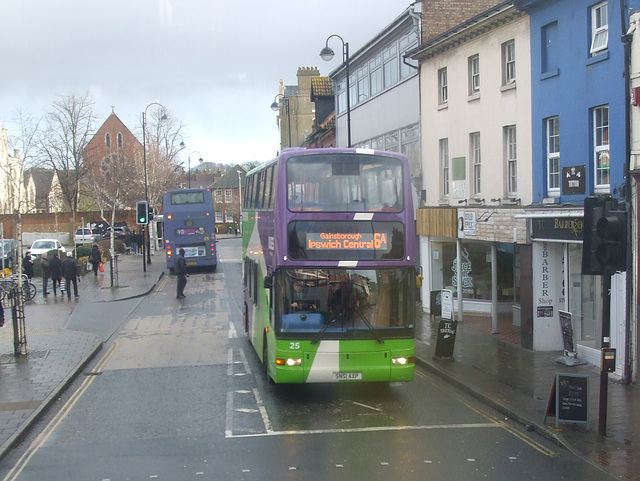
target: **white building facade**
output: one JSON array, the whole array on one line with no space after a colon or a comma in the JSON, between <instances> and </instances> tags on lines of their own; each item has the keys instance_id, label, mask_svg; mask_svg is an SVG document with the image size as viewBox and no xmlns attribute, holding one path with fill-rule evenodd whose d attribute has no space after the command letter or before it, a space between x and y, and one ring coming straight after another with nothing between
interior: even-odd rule
<instances>
[{"instance_id":1,"label":"white building facade","mask_svg":"<svg viewBox=\"0 0 640 481\"><path fill-rule=\"evenodd\" d=\"M421 260L424 279L421 295L426 311L431 309L432 293L448 287L455 293L458 315L467 312L485 316L496 332L498 315L509 315L513 323L520 326L521 313L520 282L522 271L521 251L529 244L526 220L521 218L524 205L531 204L531 88L529 24L527 15L514 9L512 5L503 4L477 16L432 39L426 41L411 55L420 61L420 76L422 163L427 205L419 209L417 216ZM527 346L532 340L523 340L523 345Z\"/></svg>"}]
</instances>

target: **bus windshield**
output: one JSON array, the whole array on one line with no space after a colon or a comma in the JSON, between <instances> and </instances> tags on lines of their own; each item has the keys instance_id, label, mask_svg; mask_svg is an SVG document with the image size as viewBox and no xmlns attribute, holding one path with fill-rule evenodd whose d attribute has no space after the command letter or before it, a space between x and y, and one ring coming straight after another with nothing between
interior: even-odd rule
<instances>
[{"instance_id":1,"label":"bus windshield","mask_svg":"<svg viewBox=\"0 0 640 481\"><path fill-rule=\"evenodd\" d=\"M411 283L411 273L409 269L310 269L284 269L279 271L275 278L276 296L276 330L281 334L294 333L296 337L332 339L350 337L360 337L381 339L385 337L400 337L412 335L414 318Z\"/></svg>"},{"instance_id":2,"label":"bus windshield","mask_svg":"<svg viewBox=\"0 0 640 481\"><path fill-rule=\"evenodd\" d=\"M287 163L287 197L289 210L296 212L313 211L338 212L377 212L381 211L398 212L403 210L402 175L402 164L400 160L392 157L364 154L328 154L322 155L291 157Z\"/></svg>"}]
</instances>

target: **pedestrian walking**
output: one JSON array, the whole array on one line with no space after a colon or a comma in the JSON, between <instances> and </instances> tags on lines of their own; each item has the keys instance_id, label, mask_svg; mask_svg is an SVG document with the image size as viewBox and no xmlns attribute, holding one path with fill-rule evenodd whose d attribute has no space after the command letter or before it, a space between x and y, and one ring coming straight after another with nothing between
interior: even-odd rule
<instances>
[{"instance_id":1,"label":"pedestrian walking","mask_svg":"<svg viewBox=\"0 0 640 481\"><path fill-rule=\"evenodd\" d=\"M76 259L72 257L72 252L67 252L67 258L62 261L62 275L66 281L67 296L69 300L71 297L71 285L73 285L74 295L76 298L79 297L78 292L78 286L77 282L78 278L78 265Z\"/></svg>"},{"instance_id":2,"label":"pedestrian walking","mask_svg":"<svg viewBox=\"0 0 640 481\"><path fill-rule=\"evenodd\" d=\"M30 280L33 278L34 272L33 262L32 257L30 251L27 251L22 261L22 267L23 273L27 275L28 279Z\"/></svg>"},{"instance_id":3,"label":"pedestrian walking","mask_svg":"<svg viewBox=\"0 0 640 481\"><path fill-rule=\"evenodd\" d=\"M53 288L54 295L57 295L57 287L61 289L62 269L62 262L59 257L57 253L54 253L53 259L51 260L49 264L51 280L52 280ZM62 289L61 292L62 295Z\"/></svg>"},{"instance_id":4,"label":"pedestrian walking","mask_svg":"<svg viewBox=\"0 0 640 481\"><path fill-rule=\"evenodd\" d=\"M98 270L100 265L102 261L102 259L100 251L97 245L93 244L92 250L89 256L89 259L92 264L92 268L93 270L94 276L97 276Z\"/></svg>"},{"instance_id":5,"label":"pedestrian walking","mask_svg":"<svg viewBox=\"0 0 640 481\"><path fill-rule=\"evenodd\" d=\"M40 260L40 264L41 272L43 280L43 296L47 296L49 294L48 289L48 283L50 275L50 262L48 259L47 253L42 253Z\"/></svg>"},{"instance_id":6,"label":"pedestrian walking","mask_svg":"<svg viewBox=\"0 0 640 481\"><path fill-rule=\"evenodd\" d=\"M185 252L184 248L179 248L179 254L176 260L175 267L175 273L177 277L177 298L182 299L186 297L184 294L184 289L187 283L188 274L187 274L185 258L184 259Z\"/></svg>"},{"instance_id":7,"label":"pedestrian walking","mask_svg":"<svg viewBox=\"0 0 640 481\"><path fill-rule=\"evenodd\" d=\"M131 253L135 255L137 255L138 251L138 236L137 231L134 230L131 234Z\"/></svg>"}]
</instances>

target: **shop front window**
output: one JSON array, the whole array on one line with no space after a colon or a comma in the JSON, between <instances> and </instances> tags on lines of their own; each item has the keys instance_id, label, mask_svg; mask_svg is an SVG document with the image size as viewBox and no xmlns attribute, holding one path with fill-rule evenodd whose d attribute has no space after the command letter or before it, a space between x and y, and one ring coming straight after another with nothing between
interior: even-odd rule
<instances>
[{"instance_id":1,"label":"shop front window","mask_svg":"<svg viewBox=\"0 0 640 481\"><path fill-rule=\"evenodd\" d=\"M491 244L484 242L462 242L462 251L461 274L457 273L457 255L455 243L446 243L442 244L443 268L443 285L452 290L457 297L458 285L462 285L463 299L492 300L491 263ZM498 301L513 302L515 293L514 278L514 262L515 250L513 244L497 243L498 277L497 281L498 293Z\"/></svg>"}]
</instances>

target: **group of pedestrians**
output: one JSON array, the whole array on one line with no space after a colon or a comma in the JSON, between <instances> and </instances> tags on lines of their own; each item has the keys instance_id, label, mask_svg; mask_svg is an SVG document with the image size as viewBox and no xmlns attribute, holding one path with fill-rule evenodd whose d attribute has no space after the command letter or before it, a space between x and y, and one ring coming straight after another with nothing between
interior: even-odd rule
<instances>
[{"instance_id":1,"label":"group of pedestrians","mask_svg":"<svg viewBox=\"0 0 640 481\"><path fill-rule=\"evenodd\" d=\"M43 281L42 288L43 296L48 296L50 293L48 288L50 278L52 281L53 293L57 296L58 288L63 296L65 291L69 300L71 297L71 289L73 288L74 297L79 297L78 288L79 271L77 261L73 256L72 252L67 252L64 260L60 259L58 253L54 253L51 260L48 259L48 253L43 253L40 257L40 268ZM34 277L34 263L30 252L27 252L22 261L22 269L24 274L28 277L29 281ZM97 270L100 263L94 263L94 272L97 276ZM94 245L95 250L100 254L99 249ZM65 280L65 285L61 282Z\"/></svg>"}]
</instances>

